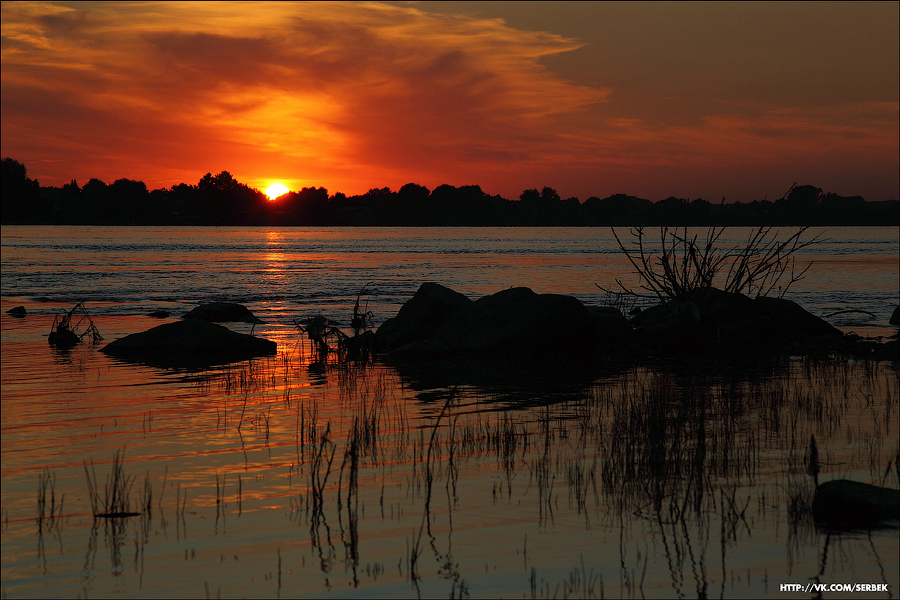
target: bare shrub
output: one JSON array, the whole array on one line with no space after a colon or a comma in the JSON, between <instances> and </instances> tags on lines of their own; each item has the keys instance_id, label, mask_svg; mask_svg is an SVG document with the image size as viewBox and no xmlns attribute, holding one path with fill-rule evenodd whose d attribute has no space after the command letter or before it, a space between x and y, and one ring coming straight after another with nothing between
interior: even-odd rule
<instances>
[{"instance_id":1,"label":"bare shrub","mask_svg":"<svg viewBox=\"0 0 900 600\"><path fill-rule=\"evenodd\" d=\"M810 227L803 227L782 241L778 239L779 231L771 227L760 227L753 232L742 246L723 248L717 245L726 228L713 226L707 230L705 241L700 241L698 234L690 235L687 228L660 227L661 253L656 254L648 248L644 227L631 227L631 242L627 246L613 227L612 231L620 250L626 255L640 277L640 292L626 286L616 278L621 292L614 292L598 285L606 294L621 293L641 298L658 298L661 302L680 301L720 284L723 291L757 297L769 295L776 290L781 298L793 284L802 279L812 262L798 270L795 256L798 251L820 241L820 234L806 240L801 239ZM789 275L788 280L782 285L784 275Z\"/></svg>"}]
</instances>

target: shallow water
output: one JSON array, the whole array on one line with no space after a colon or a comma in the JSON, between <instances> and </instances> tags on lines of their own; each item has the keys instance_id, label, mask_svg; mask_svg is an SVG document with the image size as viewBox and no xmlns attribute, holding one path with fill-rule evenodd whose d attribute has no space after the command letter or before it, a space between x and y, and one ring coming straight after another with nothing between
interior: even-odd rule
<instances>
[{"instance_id":1,"label":"shallow water","mask_svg":"<svg viewBox=\"0 0 900 600\"><path fill-rule=\"evenodd\" d=\"M199 302L220 299L243 303L274 323L290 321L290 317L320 313L336 321L347 321L357 294L370 281L368 299L377 323L393 315L424 281L435 281L475 298L510 287L527 286L540 293L565 293L592 304L603 304L606 295L596 286L614 287L617 278L636 290L640 283L607 228L254 228L3 226L2 231L2 297L44 315L84 300L94 314L134 315L164 308L180 316ZM900 294L900 228L832 228L808 232L804 240L820 234L822 240L798 253L798 268L813 263L803 280L793 285L786 295L819 316L855 309L831 319L835 325L868 333L885 327ZM721 247L740 247L753 230L733 227L720 240Z\"/></svg>"},{"instance_id":2,"label":"shallow water","mask_svg":"<svg viewBox=\"0 0 900 600\"><path fill-rule=\"evenodd\" d=\"M475 296L516 284L603 302L594 284L628 272L610 243L589 230L560 230L556 238L534 230L124 230L4 227L2 275L2 592L7 597L86 596L496 596L782 596L781 583L887 583L894 596L900 583L897 528L831 535L816 529L807 510L812 488L806 461L811 434L816 436L824 480L840 477L898 487L897 365L882 363L778 361L739 365L657 364L635 367L600 361L578 368L556 365L315 363L290 319L321 312L345 321L362 285L373 280L370 305L378 321L391 315L422 280L436 280ZM254 333L279 342L278 356L199 371L169 370L112 360L88 342L66 353L49 348L45 338L56 310L83 299L106 341L157 325L144 311L169 307L175 318L198 301L219 298L244 302L267 320ZM815 299L813 312L859 308L878 316L841 325L879 335L898 295L896 230L878 230L864 252L841 240L816 256L817 265L855 261L853 269L812 270L792 297ZM93 519L86 469L95 473L101 495L118 451L123 451L134 518ZM847 230L831 237L859 241L867 230ZM4 311L25 303L30 316L18 320ZM38 501L42 477L46 480L43 511Z\"/></svg>"}]
</instances>

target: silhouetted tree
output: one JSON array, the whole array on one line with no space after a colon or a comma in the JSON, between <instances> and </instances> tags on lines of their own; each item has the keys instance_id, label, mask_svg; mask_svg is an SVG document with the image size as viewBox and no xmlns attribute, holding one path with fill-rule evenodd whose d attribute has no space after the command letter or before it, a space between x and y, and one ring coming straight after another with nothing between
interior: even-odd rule
<instances>
[{"instance_id":1,"label":"silhouetted tree","mask_svg":"<svg viewBox=\"0 0 900 600\"><path fill-rule=\"evenodd\" d=\"M842 223L848 225L856 225L865 223L868 216L864 199L859 196L845 197L830 193L820 197L817 212L821 223Z\"/></svg>"},{"instance_id":2,"label":"silhouetted tree","mask_svg":"<svg viewBox=\"0 0 900 600\"><path fill-rule=\"evenodd\" d=\"M518 224L535 226L540 225L562 225L568 220L562 207L560 196L556 190L548 186L544 186L539 193L535 188L525 190L520 194L517 219ZM575 203L580 204L576 198Z\"/></svg>"},{"instance_id":3,"label":"silhouetted tree","mask_svg":"<svg viewBox=\"0 0 900 600\"><path fill-rule=\"evenodd\" d=\"M521 193L518 200L524 204L531 205L537 205L540 200L540 193L536 188L531 188L525 190Z\"/></svg>"},{"instance_id":4,"label":"silhouetted tree","mask_svg":"<svg viewBox=\"0 0 900 600\"><path fill-rule=\"evenodd\" d=\"M794 185L785 196L775 202L774 218L777 224L788 225L799 225L817 217L817 205L823 197L822 190L811 185L804 185L800 186Z\"/></svg>"},{"instance_id":5,"label":"silhouetted tree","mask_svg":"<svg viewBox=\"0 0 900 600\"><path fill-rule=\"evenodd\" d=\"M108 189L107 196L109 200L111 210L110 215L112 221L118 224L147 224L152 218L149 203L149 193L145 183L123 178L115 181Z\"/></svg>"},{"instance_id":6,"label":"silhouetted tree","mask_svg":"<svg viewBox=\"0 0 900 600\"><path fill-rule=\"evenodd\" d=\"M603 199L595 197L588 198L582 206L582 212L588 224L598 226L621 226L643 224L642 220L646 212L652 205L650 201L619 193Z\"/></svg>"},{"instance_id":7,"label":"silhouetted tree","mask_svg":"<svg viewBox=\"0 0 900 600\"><path fill-rule=\"evenodd\" d=\"M546 204L553 204L557 203L562 199L556 190L548 186L544 186L541 191L540 196L541 201Z\"/></svg>"},{"instance_id":8,"label":"silhouetted tree","mask_svg":"<svg viewBox=\"0 0 900 600\"><path fill-rule=\"evenodd\" d=\"M428 197L430 193L429 189L427 187L413 183L408 183L401 187L398 193L398 197L405 201L411 201L424 202Z\"/></svg>"},{"instance_id":9,"label":"silhouetted tree","mask_svg":"<svg viewBox=\"0 0 900 600\"><path fill-rule=\"evenodd\" d=\"M265 220L267 198L263 193L237 181L228 171L223 171L213 177L209 172L198 182L199 202L203 222L211 224L233 225L242 224L259 224Z\"/></svg>"},{"instance_id":10,"label":"silhouetted tree","mask_svg":"<svg viewBox=\"0 0 900 600\"><path fill-rule=\"evenodd\" d=\"M429 196L429 206L431 217L424 225L469 226L478 226L499 224L496 219L497 209L495 197L487 196L478 185L471 185L456 187L446 184L442 184L434 189Z\"/></svg>"},{"instance_id":11,"label":"silhouetted tree","mask_svg":"<svg viewBox=\"0 0 900 600\"><path fill-rule=\"evenodd\" d=\"M673 197L669 197L652 205L648 213L649 223L653 225L662 225L683 226L688 225L688 213L687 209L689 205L687 199Z\"/></svg>"},{"instance_id":12,"label":"silhouetted tree","mask_svg":"<svg viewBox=\"0 0 900 600\"><path fill-rule=\"evenodd\" d=\"M27 178L27 168L17 160L7 157L2 160L2 171L0 171L0 215L0 221L5 224L24 223L37 223L41 220L40 207L40 185L38 181Z\"/></svg>"},{"instance_id":13,"label":"silhouetted tree","mask_svg":"<svg viewBox=\"0 0 900 600\"><path fill-rule=\"evenodd\" d=\"M289 192L274 202L269 203L269 213L275 212L274 219L270 219L271 222L294 225L323 225L328 222L329 198L326 188L304 187L300 192Z\"/></svg>"},{"instance_id":14,"label":"silhouetted tree","mask_svg":"<svg viewBox=\"0 0 900 600\"><path fill-rule=\"evenodd\" d=\"M109 211L108 188L106 183L96 178L91 178L83 187L81 193L81 210L76 216L77 222L85 224L109 224Z\"/></svg>"},{"instance_id":15,"label":"silhouetted tree","mask_svg":"<svg viewBox=\"0 0 900 600\"><path fill-rule=\"evenodd\" d=\"M163 202L166 207L171 222L181 224L199 224L203 216L202 203L198 187L183 183L181 183L173 186L165 192L165 198Z\"/></svg>"}]
</instances>

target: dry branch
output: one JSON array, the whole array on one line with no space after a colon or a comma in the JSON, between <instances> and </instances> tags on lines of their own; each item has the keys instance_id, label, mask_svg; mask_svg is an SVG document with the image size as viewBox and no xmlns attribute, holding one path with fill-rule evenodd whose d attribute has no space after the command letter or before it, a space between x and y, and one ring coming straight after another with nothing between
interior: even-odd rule
<instances>
[{"instance_id":1,"label":"dry branch","mask_svg":"<svg viewBox=\"0 0 900 600\"><path fill-rule=\"evenodd\" d=\"M801 239L809 227L803 227L781 242L777 237L778 232L771 227L760 227L751 234L744 245L723 249L717 246L726 227L709 227L705 242L700 242L697 235L690 236L687 228L660 227L660 254L653 254L646 246L644 227L635 227L630 230L632 238L630 247L623 242L613 227L612 231L619 247L640 276L639 291L624 285L619 279L615 280L622 293L641 298L657 298L663 303L687 299L697 293L714 287L723 269L728 268L722 290L756 297L768 295L777 288L779 297L783 296L792 285L803 278L811 263L797 270L796 253L820 240L820 234L806 240ZM787 284L780 285L784 276L789 273ZM608 293L616 293L609 290L598 285L600 289Z\"/></svg>"}]
</instances>

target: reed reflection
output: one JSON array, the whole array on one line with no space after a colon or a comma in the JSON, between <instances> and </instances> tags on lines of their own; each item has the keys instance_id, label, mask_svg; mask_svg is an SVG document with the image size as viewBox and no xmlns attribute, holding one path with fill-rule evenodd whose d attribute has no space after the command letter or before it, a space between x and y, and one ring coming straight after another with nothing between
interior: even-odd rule
<instances>
[{"instance_id":1,"label":"reed reflection","mask_svg":"<svg viewBox=\"0 0 900 600\"><path fill-rule=\"evenodd\" d=\"M540 597L622 595L722 596L739 584L761 593L788 575L831 580L849 565L891 583L892 534L828 533L817 528L810 509L815 483L809 472L811 435L816 437L821 480L847 476L896 487L897 365L831 360L767 360L743 364L657 363L639 367L602 363L587 370L496 363L432 365L355 361L333 352L323 360L308 342L276 357L171 374L173 379L193 382L193 394L141 414L144 435L160 458L126 461L115 457L107 470L126 483L146 471L144 488L128 506L141 516L98 520L88 529L84 573L92 582L104 571L121 578L153 572L143 558L148 546L184 552L183 579L202 567L207 585L233 590L244 563L219 549L271 557L271 591L365 589L376 594L403 584L412 594L465 596L490 590L495 571L513 582L502 589ZM42 532L83 531L62 517L46 475ZM65 512L78 512L78 494L67 488ZM177 520L175 541L168 539L164 509ZM787 565L779 566L767 556L785 549ZM170 425L176 419L191 421L174 436ZM96 561L101 546L109 551L109 566ZM761 545L766 556L746 557Z\"/></svg>"}]
</instances>

